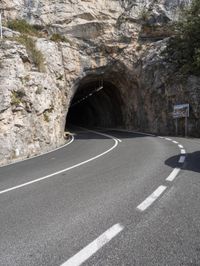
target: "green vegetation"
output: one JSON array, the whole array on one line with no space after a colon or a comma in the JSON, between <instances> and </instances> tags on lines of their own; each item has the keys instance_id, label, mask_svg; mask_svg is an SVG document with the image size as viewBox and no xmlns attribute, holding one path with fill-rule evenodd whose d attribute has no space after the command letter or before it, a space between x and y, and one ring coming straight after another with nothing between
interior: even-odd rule
<instances>
[{"instance_id":1,"label":"green vegetation","mask_svg":"<svg viewBox=\"0 0 200 266\"><path fill-rule=\"evenodd\" d=\"M59 77L58 75L57 80L63 80L64 77L63 74L59 74Z\"/></svg>"},{"instance_id":2,"label":"green vegetation","mask_svg":"<svg viewBox=\"0 0 200 266\"><path fill-rule=\"evenodd\" d=\"M48 123L49 121L50 123L50 120L48 112L45 112L43 113L44 121Z\"/></svg>"},{"instance_id":3,"label":"green vegetation","mask_svg":"<svg viewBox=\"0 0 200 266\"><path fill-rule=\"evenodd\" d=\"M139 19L140 19L144 22L145 22L149 19L151 14L150 12L151 11L146 8L148 7L143 7L143 8L139 14Z\"/></svg>"},{"instance_id":4,"label":"green vegetation","mask_svg":"<svg viewBox=\"0 0 200 266\"><path fill-rule=\"evenodd\" d=\"M126 35L121 35L119 39L119 41L123 43L128 44L131 42L131 37L125 36Z\"/></svg>"},{"instance_id":5,"label":"green vegetation","mask_svg":"<svg viewBox=\"0 0 200 266\"><path fill-rule=\"evenodd\" d=\"M20 91L13 91L11 97L11 105L15 105L16 106L23 102L23 97L25 96L24 92Z\"/></svg>"},{"instance_id":6,"label":"green vegetation","mask_svg":"<svg viewBox=\"0 0 200 266\"><path fill-rule=\"evenodd\" d=\"M42 86L38 86L37 90L36 91L37 96L38 95L42 94L43 88Z\"/></svg>"},{"instance_id":7,"label":"green vegetation","mask_svg":"<svg viewBox=\"0 0 200 266\"><path fill-rule=\"evenodd\" d=\"M45 72L44 59L43 55L36 47L35 41L30 37L26 35L23 34L23 35L18 36L16 40L25 46L28 54L32 60L33 62L40 72Z\"/></svg>"},{"instance_id":8,"label":"green vegetation","mask_svg":"<svg viewBox=\"0 0 200 266\"><path fill-rule=\"evenodd\" d=\"M21 34L19 37L15 37L14 40L17 41L25 46L28 54L31 59L33 63L38 69L41 72L45 72L44 59L43 55L42 54L36 47L35 41L32 37L41 37L42 35L39 31L43 29L43 27L39 25L32 25L28 24L25 20L9 20L6 26L11 29L20 32Z\"/></svg>"},{"instance_id":9,"label":"green vegetation","mask_svg":"<svg viewBox=\"0 0 200 266\"><path fill-rule=\"evenodd\" d=\"M45 122L50 122L50 113L52 113L54 109L53 103L52 105L51 103L50 108L46 109L43 113L43 117Z\"/></svg>"},{"instance_id":10,"label":"green vegetation","mask_svg":"<svg viewBox=\"0 0 200 266\"><path fill-rule=\"evenodd\" d=\"M27 34L32 36L36 36L40 37L41 33L39 31L43 28L39 25L33 25L29 24L24 20L9 20L7 23L7 27L11 29L19 32L23 34Z\"/></svg>"},{"instance_id":11,"label":"green vegetation","mask_svg":"<svg viewBox=\"0 0 200 266\"><path fill-rule=\"evenodd\" d=\"M59 42L70 42L66 37L58 33L54 33L54 35L53 33L50 39L50 40L58 43Z\"/></svg>"},{"instance_id":12,"label":"green vegetation","mask_svg":"<svg viewBox=\"0 0 200 266\"><path fill-rule=\"evenodd\" d=\"M182 74L191 74L200 75L200 0L193 0L190 7L182 11L179 21L175 25L175 36L169 40L167 47L164 53L168 61L174 63Z\"/></svg>"},{"instance_id":13,"label":"green vegetation","mask_svg":"<svg viewBox=\"0 0 200 266\"><path fill-rule=\"evenodd\" d=\"M142 45L140 43L137 47L136 45L136 51L138 52L142 50Z\"/></svg>"}]
</instances>

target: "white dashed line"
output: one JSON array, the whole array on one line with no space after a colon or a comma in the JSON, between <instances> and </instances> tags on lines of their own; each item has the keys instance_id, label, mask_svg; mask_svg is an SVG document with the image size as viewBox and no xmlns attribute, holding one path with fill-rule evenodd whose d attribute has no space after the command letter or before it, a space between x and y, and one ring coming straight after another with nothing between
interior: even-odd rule
<instances>
[{"instance_id":1,"label":"white dashed line","mask_svg":"<svg viewBox=\"0 0 200 266\"><path fill-rule=\"evenodd\" d=\"M143 211L147 209L167 188L167 186L159 186L154 192L139 205L137 207L138 210ZM166 179L166 181L168 181L172 182L177 176L181 170L181 168L175 168L171 173ZM181 154L186 154L186 150L184 149L183 145L179 144L178 142L171 139L172 138L167 138L159 136L160 139L165 139L165 140L173 142L173 143L178 145L178 146L181 150L180 149ZM180 156L179 161L179 163L184 163L186 157L184 156Z\"/></svg>"},{"instance_id":2,"label":"white dashed line","mask_svg":"<svg viewBox=\"0 0 200 266\"><path fill-rule=\"evenodd\" d=\"M181 154L186 154L186 150L185 149L181 149Z\"/></svg>"},{"instance_id":3,"label":"white dashed line","mask_svg":"<svg viewBox=\"0 0 200 266\"><path fill-rule=\"evenodd\" d=\"M121 232L124 228L123 226L119 224L116 224L113 226L105 232L92 242L64 263L60 266L78 266L85 262L86 261L100 249L110 241Z\"/></svg>"},{"instance_id":4,"label":"white dashed line","mask_svg":"<svg viewBox=\"0 0 200 266\"><path fill-rule=\"evenodd\" d=\"M179 168L175 168L171 173L166 179L166 181L168 181L172 182L176 177L179 173L181 169ZM171 141L175 144L178 144L178 146L181 150L181 154L186 154L186 150L184 149L183 145L179 144L178 142L173 140L169 138L164 138L167 140ZM180 157L178 162L180 163L184 163L185 159L185 156L182 156Z\"/></svg>"},{"instance_id":5,"label":"white dashed line","mask_svg":"<svg viewBox=\"0 0 200 266\"><path fill-rule=\"evenodd\" d=\"M160 186L148 197L139 205L138 204L137 209L141 211L145 211L152 203L158 199L158 197L168 188L165 186L161 186L163 185Z\"/></svg>"},{"instance_id":6,"label":"white dashed line","mask_svg":"<svg viewBox=\"0 0 200 266\"><path fill-rule=\"evenodd\" d=\"M179 160L179 163L184 163L186 157L185 156L181 156Z\"/></svg>"},{"instance_id":7,"label":"white dashed line","mask_svg":"<svg viewBox=\"0 0 200 266\"><path fill-rule=\"evenodd\" d=\"M172 182L176 177L179 173L181 169L179 168L175 168L171 173L166 179L166 181L168 181Z\"/></svg>"}]
</instances>

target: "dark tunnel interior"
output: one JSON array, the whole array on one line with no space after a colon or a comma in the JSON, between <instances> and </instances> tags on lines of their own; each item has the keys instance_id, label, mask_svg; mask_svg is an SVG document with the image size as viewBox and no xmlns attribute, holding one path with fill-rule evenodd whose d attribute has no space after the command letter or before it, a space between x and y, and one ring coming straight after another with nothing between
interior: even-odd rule
<instances>
[{"instance_id":1,"label":"dark tunnel interior","mask_svg":"<svg viewBox=\"0 0 200 266\"><path fill-rule=\"evenodd\" d=\"M93 79L89 78L91 79L81 82L71 102L68 112L66 120L66 124L65 129L67 129L73 125L87 127L117 127L123 124L123 120L122 109L123 103L122 98L120 94L120 90L110 82L105 80Z\"/></svg>"}]
</instances>

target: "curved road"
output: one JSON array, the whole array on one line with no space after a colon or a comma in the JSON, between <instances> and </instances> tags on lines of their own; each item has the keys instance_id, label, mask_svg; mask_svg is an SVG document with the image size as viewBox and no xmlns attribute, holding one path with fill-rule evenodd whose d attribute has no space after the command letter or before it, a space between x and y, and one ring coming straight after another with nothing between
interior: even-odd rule
<instances>
[{"instance_id":1,"label":"curved road","mask_svg":"<svg viewBox=\"0 0 200 266\"><path fill-rule=\"evenodd\" d=\"M99 133L85 130L76 131L74 142L69 145L47 154L0 168L0 266L6 266L49 265L47 266L106 265L200 265L200 139L163 138L136 133L112 130Z\"/></svg>"}]
</instances>

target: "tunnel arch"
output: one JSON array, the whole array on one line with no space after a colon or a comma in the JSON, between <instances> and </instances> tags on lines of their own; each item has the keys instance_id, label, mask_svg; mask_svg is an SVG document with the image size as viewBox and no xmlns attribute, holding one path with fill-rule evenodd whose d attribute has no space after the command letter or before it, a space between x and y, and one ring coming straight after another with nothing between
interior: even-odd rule
<instances>
[{"instance_id":1,"label":"tunnel arch","mask_svg":"<svg viewBox=\"0 0 200 266\"><path fill-rule=\"evenodd\" d=\"M71 125L74 125L88 127L119 127L124 125L124 119L123 112L124 102L120 88L117 84L115 84L110 80L103 76L97 75L88 75L80 81L76 89L71 101L67 114L65 127L66 131Z\"/></svg>"}]
</instances>

